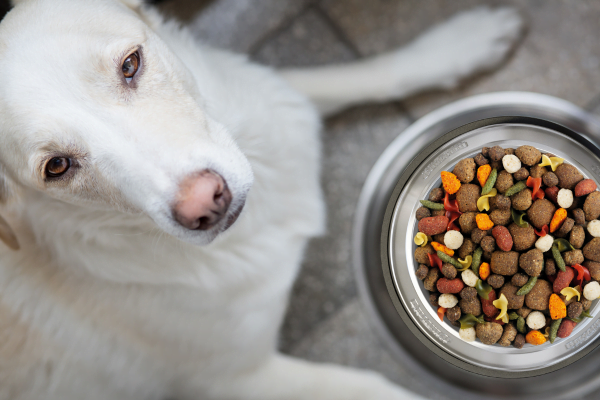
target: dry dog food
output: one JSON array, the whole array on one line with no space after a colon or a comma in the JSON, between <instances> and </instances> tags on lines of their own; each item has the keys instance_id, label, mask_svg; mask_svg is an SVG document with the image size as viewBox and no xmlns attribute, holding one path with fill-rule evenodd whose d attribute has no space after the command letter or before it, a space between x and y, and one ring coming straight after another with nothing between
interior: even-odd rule
<instances>
[{"instance_id":1,"label":"dry dog food","mask_svg":"<svg viewBox=\"0 0 600 400\"><path fill-rule=\"evenodd\" d=\"M466 341L480 340L483 344L520 347L527 345L539 345L569 336L577 324L591 316L588 311L594 301L600 296L600 194L594 181L583 176L576 167L551 154L545 154L531 145L509 150L496 146L484 149L473 158L466 158L457 163L452 172L441 172L442 186L432 190L416 213L419 232L415 238L416 275L431 294L430 299L440 318L460 327L459 336Z\"/></svg>"}]
</instances>

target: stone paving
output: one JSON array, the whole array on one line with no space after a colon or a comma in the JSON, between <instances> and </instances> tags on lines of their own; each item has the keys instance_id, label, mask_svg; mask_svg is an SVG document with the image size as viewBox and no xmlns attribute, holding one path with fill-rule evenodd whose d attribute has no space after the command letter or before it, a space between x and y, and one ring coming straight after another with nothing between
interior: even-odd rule
<instances>
[{"instance_id":1,"label":"stone paving","mask_svg":"<svg viewBox=\"0 0 600 400\"><path fill-rule=\"evenodd\" d=\"M386 146L414 120L444 104L470 95L495 91L514 90L534 91L561 97L600 115L600 42L598 38L600 23L600 2L580 0L551 1L543 0L368 0L163 0L160 5L164 10L190 24L199 38L214 45L249 54L252 59L275 67L316 65L353 60L404 45L432 25L443 21L454 13L483 4L493 6L514 5L527 20L528 31L519 47L497 71L474 77L453 91L423 93L400 102L356 107L324 121L324 172L322 180L329 209L328 233L310 244L302 270L294 288L281 335L280 348L284 352L317 361L332 362L380 371L396 382L434 399L452 399L448 392L420 380L410 368L393 360L370 329L358 299L350 261L350 237L355 205L362 185L371 167ZM0 13L6 2L0 1Z\"/></svg>"}]
</instances>

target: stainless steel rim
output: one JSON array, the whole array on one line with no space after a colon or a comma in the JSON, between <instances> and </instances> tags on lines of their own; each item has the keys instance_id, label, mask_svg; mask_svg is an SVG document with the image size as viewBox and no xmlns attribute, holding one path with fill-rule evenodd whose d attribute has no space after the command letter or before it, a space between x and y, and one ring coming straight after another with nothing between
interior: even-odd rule
<instances>
[{"instance_id":1,"label":"stainless steel rim","mask_svg":"<svg viewBox=\"0 0 600 400\"><path fill-rule=\"evenodd\" d=\"M440 360L430 354L439 348L431 342L432 348L416 340L411 331L421 332L414 324L404 324L394 308L392 300L385 291L381 269L377 272L381 261L379 252L380 240L373 237L375 230L381 232L385 208L401 173L416 156L432 142L444 134L460 126L480 119L507 115L536 117L555 122L574 130L583 139L600 141L600 124L594 118L570 103L548 96L533 93L505 92L472 97L446 106L424 117L405 130L385 151L373 168L364 186L358 205L355 220L353 240L353 259L360 295L372 324L394 356L403 362L408 363L430 379L462 396L470 397L463 389L477 391L479 399L484 392L489 395L503 393L513 398L537 398L537 394L544 392L543 398L558 398L568 391L570 395L587 393L600 385L596 376L589 374L589 356L569 367L569 377L565 377L564 370L551 373L543 377L544 387L531 390L532 382L538 382L538 378L514 379L510 390L491 391L503 379L486 378L473 380L471 374L450 364L438 365ZM452 387L460 382L461 388ZM451 356L444 352L438 356Z\"/></svg>"}]
</instances>

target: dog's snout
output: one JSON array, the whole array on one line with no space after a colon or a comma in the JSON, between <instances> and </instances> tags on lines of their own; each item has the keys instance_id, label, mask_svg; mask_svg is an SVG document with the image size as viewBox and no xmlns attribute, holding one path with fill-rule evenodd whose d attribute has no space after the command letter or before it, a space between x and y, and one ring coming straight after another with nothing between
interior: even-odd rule
<instances>
[{"instance_id":1,"label":"dog's snout","mask_svg":"<svg viewBox=\"0 0 600 400\"><path fill-rule=\"evenodd\" d=\"M176 220L184 227L191 230L207 230L211 228L224 218L226 214L232 199L231 193L224 179L218 174L213 171L206 170L186 178L180 185L179 191L176 202L173 208L173 213Z\"/></svg>"}]
</instances>

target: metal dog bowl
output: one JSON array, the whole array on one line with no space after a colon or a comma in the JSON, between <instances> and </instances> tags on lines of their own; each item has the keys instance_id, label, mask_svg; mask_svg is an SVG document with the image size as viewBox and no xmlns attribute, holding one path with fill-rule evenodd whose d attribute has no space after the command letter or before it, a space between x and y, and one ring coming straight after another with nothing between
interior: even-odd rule
<instances>
[{"instance_id":1,"label":"metal dog bowl","mask_svg":"<svg viewBox=\"0 0 600 400\"><path fill-rule=\"evenodd\" d=\"M540 346L527 346L521 349L482 345L479 341L468 343L461 340L455 327L440 321L428 300L428 295L415 275L414 247L413 238L416 232L415 211L432 188L440 184L438 172L451 169L459 160L476 155L483 146L517 147L526 144L559 155L575 166L587 177L600 181L600 123L584 111L567 102L541 94L510 92L477 96L451 104L424 117L405 130L387 149L371 171L359 200L354 233L354 259L361 297L366 306L372 322L392 352L404 363L408 362L438 384L468 399L468 392L477 393L477 398L541 398L548 399L579 398L600 388L600 377L597 373L600 361L600 306L596 305L591 310L593 318L579 324L570 337Z\"/></svg>"}]
</instances>

